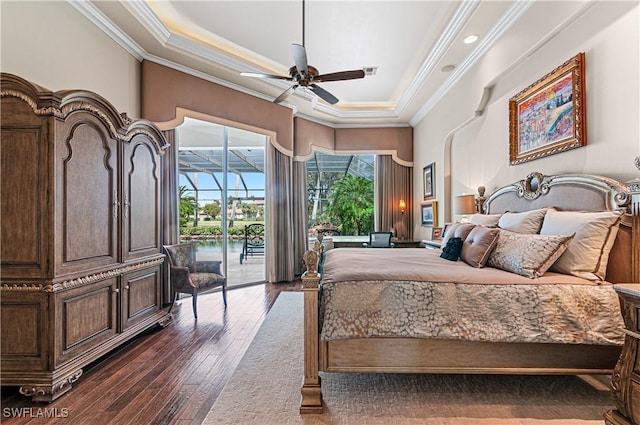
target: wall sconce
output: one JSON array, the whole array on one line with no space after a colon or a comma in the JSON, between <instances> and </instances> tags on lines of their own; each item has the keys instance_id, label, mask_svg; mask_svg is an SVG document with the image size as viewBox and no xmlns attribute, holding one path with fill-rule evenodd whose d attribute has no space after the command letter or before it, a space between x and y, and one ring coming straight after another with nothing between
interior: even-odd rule
<instances>
[{"instance_id":1,"label":"wall sconce","mask_svg":"<svg viewBox=\"0 0 640 425\"><path fill-rule=\"evenodd\" d=\"M455 202L455 209L456 213L463 216L459 222L465 223L469 223L469 219L467 215L476 213L476 200L474 194L469 195L461 195L456 197Z\"/></svg>"},{"instance_id":2,"label":"wall sconce","mask_svg":"<svg viewBox=\"0 0 640 425\"><path fill-rule=\"evenodd\" d=\"M399 208L402 214L404 214L406 209L406 204L404 199L400 199L399 202Z\"/></svg>"}]
</instances>

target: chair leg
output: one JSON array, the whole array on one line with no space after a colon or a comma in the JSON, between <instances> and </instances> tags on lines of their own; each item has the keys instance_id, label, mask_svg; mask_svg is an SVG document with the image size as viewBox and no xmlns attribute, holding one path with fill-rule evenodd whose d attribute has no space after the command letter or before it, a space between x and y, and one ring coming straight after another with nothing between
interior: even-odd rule
<instances>
[{"instance_id":1,"label":"chair leg","mask_svg":"<svg viewBox=\"0 0 640 425\"><path fill-rule=\"evenodd\" d=\"M171 288L171 295L172 293L171 299L171 303L169 308L168 313L172 313L171 312L178 298L178 293Z\"/></svg>"},{"instance_id":2,"label":"chair leg","mask_svg":"<svg viewBox=\"0 0 640 425\"><path fill-rule=\"evenodd\" d=\"M227 305L227 299L226 288L226 284L222 286L222 293L224 306L226 309Z\"/></svg>"},{"instance_id":3,"label":"chair leg","mask_svg":"<svg viewBox=\"0 0 640 425\"><path fill-rule=\"evenodd\" d=\"M194 289L192 293L192 306L195 320L196 318L197 320L197 294L198 294L196 289Z\"/></svg>"}]
</instances>

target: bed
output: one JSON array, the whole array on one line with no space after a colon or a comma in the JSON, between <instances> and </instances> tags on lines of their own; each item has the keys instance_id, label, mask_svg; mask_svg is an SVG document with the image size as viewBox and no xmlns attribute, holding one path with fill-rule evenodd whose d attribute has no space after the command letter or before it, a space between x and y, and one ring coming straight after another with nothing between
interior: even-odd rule
<instances>
[{"instance_id":1,"label":"bed","mask_svg":"<svg viewBox=\"0 0 640 425\"><path fill-rule=\"evenodd\" d=\"M304 255L309 270L302 276L304 296L304 372L300 413L321 413L323 409L319 372L436 373L551 374L610 374L620 355L624 334L619 299L611 284L638 281L638 264L640 208L636 193L628 185L604 177L588 175L545 176L540 173L532 173L524 179L494 191L486 200L482 214L474 216L470 225L457 224L448 238L459 236L464 243L464 260L450 261L441 257L440 251L419 248L376 250L341 248L323 252L319 243ZM600 251L592 253L594 242Z\"/></svg>"}]
</instances>

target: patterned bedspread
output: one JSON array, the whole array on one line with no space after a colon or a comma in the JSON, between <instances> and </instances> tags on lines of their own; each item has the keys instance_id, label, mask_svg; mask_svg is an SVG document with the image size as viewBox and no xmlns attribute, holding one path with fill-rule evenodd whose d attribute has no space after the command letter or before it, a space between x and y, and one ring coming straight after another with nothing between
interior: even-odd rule
<instances>
[{"instance_id":1,"label":"patterned bedspread","mask_svg":"<svg viewBox=\"0 0 640 425\"><path fill-rule=\"evenodd\" d=\"M350 338L382 336L393 336L486 341L621 345L624 340L623 324L617 295L610 284L600 284L550 272L535 280L491 268L475 269L460 261L452 262L439 258L438 251L423 249L335 249L327 252L322 283L321 316L321 338L325 341Z\"/></svg>"}]
</instances>

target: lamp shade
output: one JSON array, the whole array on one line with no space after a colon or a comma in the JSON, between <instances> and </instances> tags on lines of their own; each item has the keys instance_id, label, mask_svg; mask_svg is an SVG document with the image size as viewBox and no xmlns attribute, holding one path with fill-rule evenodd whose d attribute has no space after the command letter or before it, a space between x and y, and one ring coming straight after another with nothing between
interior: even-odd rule
<instances>
[{"instance_id":1,"label":"lamp shade","mask_svg":"<svg viewBox=\"0 0 640 425\"><path fill-rule=\"evenodd\" d=\"M455 213L461 215L465 215L472 214L476 212L476 207L475 196L472 194L468 195L461 195L456 197L455 202Z\"/></svg>"}]
</instances>

